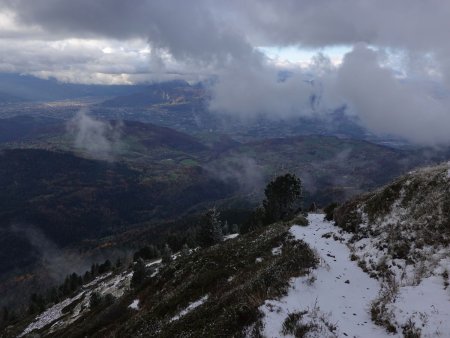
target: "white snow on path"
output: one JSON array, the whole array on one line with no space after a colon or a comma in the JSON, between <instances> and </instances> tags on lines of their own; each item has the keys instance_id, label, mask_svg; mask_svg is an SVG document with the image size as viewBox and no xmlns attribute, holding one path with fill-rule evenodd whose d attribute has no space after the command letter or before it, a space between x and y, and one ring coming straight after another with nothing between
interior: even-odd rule
<instances>
[{"instance_id":1,"label":"white snow on path","mask_svg":"<svg viewBox=\"0 0 450 338\"><path fill-rule=\"evenodd\" d=\"M391 337L384 329L372 323L370 317L370 302L377 297L380 286L377 280L371 278L359 268L355 262L350 260L350 251L344 242L335 241L332 237L325 239L322 235L331 232L338 234L337 228L329 222L323 220L324 214L309 214L308 219L310 223L308 227L300 226L292 226L291 231L296 239L303 240L316 250L321 259L321 265L308 276L293 279L287 295L278 300L269 300L259 309L265 314L264 323L264 335L269 338L281 336L282 324L289 313L305 310L311 310L318 307L331 324L335 324L338 328L335 332L337 337L358 337L362 338ZM334 335L318 335L323 338Z\"/></svg>"}]
</instances>

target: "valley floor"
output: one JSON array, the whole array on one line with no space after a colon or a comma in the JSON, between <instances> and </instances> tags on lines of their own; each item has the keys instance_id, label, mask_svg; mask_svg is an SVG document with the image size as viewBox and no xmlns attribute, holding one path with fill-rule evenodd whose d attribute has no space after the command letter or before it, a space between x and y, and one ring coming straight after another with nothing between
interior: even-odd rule
<instances>
[{"instance_id":1,"label":"valley floor","mask_svg":"<svg viewBox=\"0 0 450 338\"><path fill-rule=\"evenodd\" d=\"M317 252L321 259L321 265L307 276L291 280L291 286L287 295L278 300L269 300L260 308L264 315L264 336L269 337L281 337L283 330L283 324L290 314L301 314L297 319L297 326L309 332L308 337L398 337L403 336L400 326L397 334L389 334L383 327L375 325L371 320L370 310L372 301L378 297L381 286L379 281L371 277L358 266L357 262L350 259L350 251L346 244L347 238L339 233L339 229L331 223L323 220L324 214L310 214L308 218L310 223L307 227L293 226L290 231L298 239L304 240ZM450 304L448 290L443 290L442 285L430 286L429 280L425 280L416 287L400 288L400 293L396 300L394 315L401 323L405 323L404 319L408 316L413 319L420 317L419 308L428 319L428 327L419 327L422 332L422 337L446 337L450 329L448 322L444 318L450 318Z\"/></svg>"}]
</instances>

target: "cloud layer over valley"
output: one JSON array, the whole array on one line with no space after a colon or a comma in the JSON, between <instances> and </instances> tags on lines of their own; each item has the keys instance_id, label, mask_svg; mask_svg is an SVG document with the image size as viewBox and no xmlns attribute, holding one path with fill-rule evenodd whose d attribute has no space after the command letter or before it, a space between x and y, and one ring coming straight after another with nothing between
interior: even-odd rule
<instances>
[{"instance_id":1,"label":"cloud layer over valley","mask_svg":"<svg viewBox=\"0 0 450 338\"><path fill-rule=\"evenodd\" d=\"M181 78L191 81L212 79L210 110L235 115L251 120L261 115L278 119L326 114L342 106L364 126L374 133L395 135L415 143L431 145L450 144L450 44L448 40L450 4L439 0L382 0L378 1L362 0L250 0L246 1L228 0L187 2L180 0L138 0L131 3L115 0L45 0L32 2L21 0L0 0L0 71L30 74L41 77L54 77L63 82L82 83L139 83ZM317 53L310 61L287 56L286 49ZM279 58L269 57L267 50L279 50ZM338 56L326 55L330 47L337 51Z\"/></svg>"}]
</instances>

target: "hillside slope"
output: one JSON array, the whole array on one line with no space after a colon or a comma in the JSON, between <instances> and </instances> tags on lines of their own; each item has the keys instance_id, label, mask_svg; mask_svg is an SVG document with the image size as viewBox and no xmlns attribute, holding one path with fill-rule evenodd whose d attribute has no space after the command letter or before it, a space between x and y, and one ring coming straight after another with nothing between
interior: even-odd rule
<instances>
[{"instance_id":1,"label":"hillside slope","mask_svg":"<svg viewBox=\"0 0 450 338\"><path fill-rule=\"evenodd\" d=\"M373 302L371 310L373 320L393 332L408 329L421 333L426 337L432 337L450 332L450 328L447 320L450 315L450 295L449 282L450 258L450 163L411 172L379 190L349 201L335 211L334 216L337 224L349 233L348 243L352 253L352 257L364 271L380 281L382 288L379 297ZM409 301L409 306L405 306L404 300Z\"/></svg>"},{"instance_id":2,"label":"hillside slope","mask_svg":"<svg viewBox=\"0 0 450 338\"><path fill-rule=\"evenodd\" d=\"M62 255L63 250L76 246L84 241L117 234L145 224L153 240L157 241L164 230L161 226L155 231L156 225L160 222L175 219L201 204L228 197L234 192L221 181L211 176L200 167L184 167L172 170L174 177L158 176L152 168L136 169L124 163L113 163L82 158L71 153L50 151L38 149L13 149L0 152L0 245L2 249L0 256L0 306L30 298L28 292L18 292L14 289L39 280L40 284L52 283L74 271L80 272L81 267L93 262L83 263L84 258L82 253L75 250L70 255L77 264L56 264L57 276L48 280L48 272L54 268L55 254ZM110 239L106 242L113 250L114 242ZM45 270L35 274L34 270L37 266Z\"/></svg>"},{"instance_id":3,"label":"hillside slope","mask_svg":"<svg viewBox=\"0 0 450 338\"><path fill-rule=\"evenodd\" d=\"M324 214L308 214L309 225L275 224L224 242L211 248L176 254L172 263L162 264L160 260L147 263L147 278L143 284L134 288L129 285L133 272L124 270L102 276L82 288L79 293L55 305L36 317L27 319L6 331L5 336L37 334L47 337L101 337L106 335L117 337L198 337L209 336L247 337L444 337L450 330L450 293L448 287L449 252L448 243L441 240L423 247L419 262L412 258L394 258L381 246L376 246L385 234L374 230L387 217L392 217L393 208L371 221L363 215L368 201L381 196L388 187L351 201L336 211L336 218L358 214L364 219L350 232L324 220ZM446 165L413 173L392 183L412 181L434 197L436 214L440 214L441 191L447 197L447 188L426 190L432 182L443 183L448 188L449 170ZM95 291L106 297L108 293L114 298L100 308L91 306L89 300ZM388 249L396 244L384 241ZM408 226L417 220L408 218ZM370 227L373 231L365 233L363 229ZM435 212L428 210L427 214L432 216Z\"/></svg>"},{"instance_id":4,"label":"hillside slope","mask_svg":"<svg viewBox=\"0 0 450 338\"><path fill-rule=\"evenodd\" d=\"M89 284L85 285L75 294L60 303L54 305L41 314L19 323L4 332L6 337L39 333L44 336L65 337L102 337L106 335L120 337L172 337L189 336L193 337L234 336L242 336L246 333L260 333L261 318L262 314L259 309L265 299L283 296L288 288L290 278L304 275L317 264L316 256L304 242L293 237L287 224L277 224L237 238L231 238L219 245L204 249L198 249L174 255L171 263L162 264L161 260L147 263L146 279L140 286L130 287L130 280L133 273L129 270L118 271L113 274L105 274ZM98 307L91 306L90 298L95 291L104 297L110 293L113 300Z\"/></svg>"},{"instance_id":5,"label":"hillside slope","mask_svg":"<svg viewBox=\"0 0 450 338\"><path fill-rule=\"evenodd\" d=\"M210 133L199 136L194 136L154 124L129 121L103 121L106 130L112 130L106 134L109 146L101 152L77 143L77 133L67 130L65 120L40 119L23 116L9 119L0 119L0 130L15 130L0 137L0 148L34 148L73 152L82 157L127 162L133 167L143 167L147 175L153 176L158 179L169 180L185 176L184 169L198 166L208 171L209 175L234 187L240 186L239 193L248 199L250 194L254 201L258 200L267 181L280 172L292 172L301 177L306 191L306 203L314 202L325 205L333 201L341 201L384 184L418 165L427 165L448 157L445 152L427 151L428 157L422 152L395 149L359 140L317 135L271 139L242 143L237 142L225 135L215 136Z\"/></svg>"}]
</instances>

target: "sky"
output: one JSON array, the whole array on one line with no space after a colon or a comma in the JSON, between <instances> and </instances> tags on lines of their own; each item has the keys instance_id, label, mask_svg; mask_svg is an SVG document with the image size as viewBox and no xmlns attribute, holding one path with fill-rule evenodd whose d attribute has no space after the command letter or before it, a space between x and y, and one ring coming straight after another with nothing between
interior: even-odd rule
<instances>
[{"instance_id":1,"label":"sky","mask_svg":"<svg viewBox=\"0 0 450 338\"><path fill-rule=\"evenodd\" d=\"M175 0L0 0L0 72L14 72L33 75L44 78L53 77L62 82L115 84L153 82L182 78L192 82L213 78L210 107L212 111L248 118L264 115L271 118L282 119L300 116L323 115L345 105L349 114L374 133L395 135L416 143L431 145L450 144L450 41L447 36L450 29L450 2L438 0ZM289 74L281 79L279 74ZM311 106L311 97L316 98Z\"/></svg>"}]
</instances>

